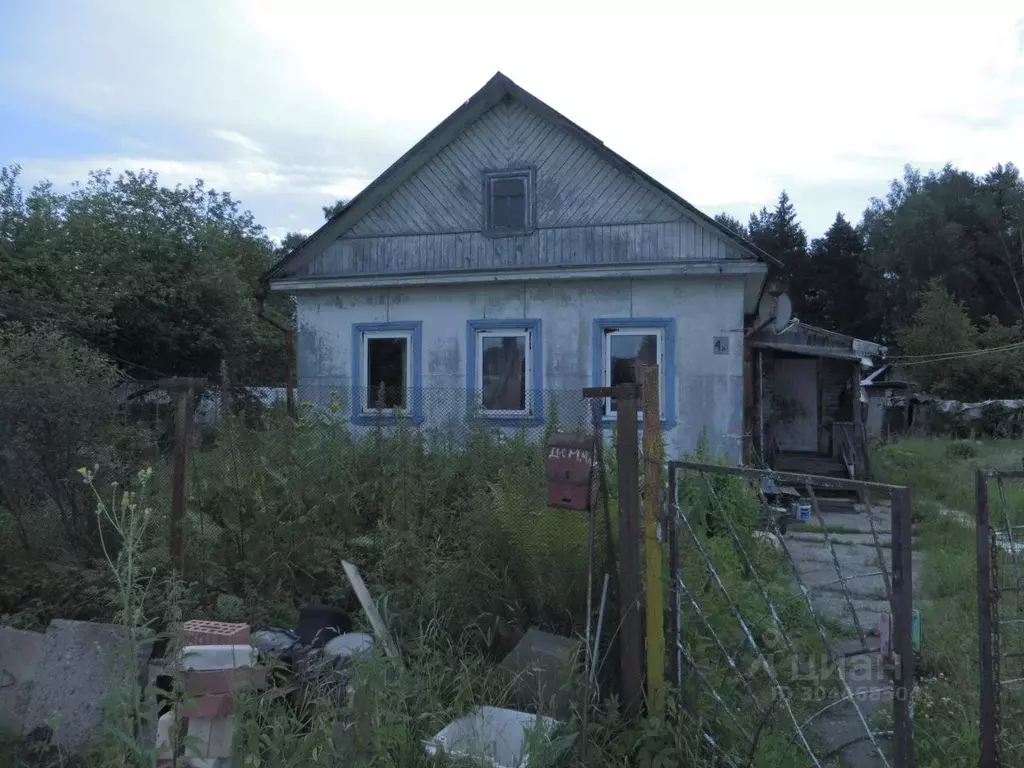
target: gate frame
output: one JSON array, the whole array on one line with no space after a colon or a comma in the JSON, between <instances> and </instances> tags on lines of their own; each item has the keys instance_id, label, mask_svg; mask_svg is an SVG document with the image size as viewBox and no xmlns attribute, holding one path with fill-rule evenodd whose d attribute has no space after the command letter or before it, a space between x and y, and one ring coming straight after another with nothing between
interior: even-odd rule
<instances>
[{"instance_id":1,"label":"gate frame","mask_svg":"<svg viewBox=\"0 0 1024 768\"><path fill-rule=\"evenodd\" d=\"M1000 768L1000 740L1001 736L999 666L1000 652L997 633L1000 586L994 579L994 543L994 531L991 521L988 491L989 481L993 479L1024 480L1024 470L1000 470L977 468L975 474L976 498L976 534L978 581L979 695L980 768Z\"/></svg>"},{"instance_id":2,"label":"gate frame","mask_svg":"<svg viewBox=\"0 0 1024 768\"><path fill-rule=\"evenodd\" d=\"M670 579L669 632L673 639L665 644L672 649L669 666L673 682L678 681L682 663L674 636L680 628L679 601L679 588L674 577L679 568L679 548L676 540L679 513L677 476L680 470L737 476L748 479L769 478L778 485L808 486L813 481L814 487L857 492L863 502L870 491L888 493L890 504L892 598L890 602L892 613L892 643L896 661L893 671L893 757L896 768L912 768L916 764L912 698L914 694L915 664L912 629L913 597L912 527L910 489L906 486L778 471L772 469L711 464L704 462L678 460L668 462L668 496L667 533L670 543ZM1018 471L1015 476L1024 477L1024 471Z\"/></svg>"}]
</instances>

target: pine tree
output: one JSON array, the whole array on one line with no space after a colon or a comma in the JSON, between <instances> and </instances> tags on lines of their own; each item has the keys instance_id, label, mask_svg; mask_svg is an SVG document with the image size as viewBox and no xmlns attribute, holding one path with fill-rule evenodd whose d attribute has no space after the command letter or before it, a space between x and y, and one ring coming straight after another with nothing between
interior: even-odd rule
<instances>
[{"instance_id":1,"label":"pine tree","mask_svg":"<svg viewBox=\"0 0 1024 768\"><path fill-rule=\"evenodd\" d=\"M861 338L871 339L876 331L867 313L867 289L861 273L864 248L860 235L841 213L837 213L835 220L822 238L815 239L810 246L807 264L807 289L802 319L812 324Z\"/></svg>"},{"instance_id":2,"label":"pine tree","mask_svg":"<svg viewBox=\"0 0 1024 768\"><path fill-rule=\"evenodd\" d=\"M780 195L774 211L763 208L756 214L751 215L748 225L749 239L763 250L779 259L784 264L784 271L789 280L789 292L797 316L801 317L807 306L806 297L812 289L808 272L807 239L805 231L798 221L796 211L785 189Z\"/></svg>"}]
</instances>

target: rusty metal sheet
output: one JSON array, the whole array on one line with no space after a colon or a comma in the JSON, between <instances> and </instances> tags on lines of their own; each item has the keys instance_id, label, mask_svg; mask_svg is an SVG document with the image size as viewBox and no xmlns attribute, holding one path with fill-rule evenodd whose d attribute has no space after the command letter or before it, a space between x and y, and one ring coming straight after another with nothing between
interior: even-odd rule
<instances>
[{"instance_id":1,"label":"rusty metal sheet","mask_svg":"<svg viewBox=\"0 0 1024 768\"><path fill-rule=\"evenodd\" d=\"M590 508L590 490L594 459L594 436L555 432L548 439L547 466L547 504L553 507L585 511Z\"/></svg>"}]
</instances>

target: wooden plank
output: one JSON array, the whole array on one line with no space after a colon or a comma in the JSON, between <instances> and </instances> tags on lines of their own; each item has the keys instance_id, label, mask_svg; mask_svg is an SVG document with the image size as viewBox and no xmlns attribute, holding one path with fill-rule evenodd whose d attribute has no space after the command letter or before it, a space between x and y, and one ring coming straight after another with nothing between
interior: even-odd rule
<instances>
[{"instance_id":1,"label":"wooden plank","mask_svg":"<svg viewBox=\"0 0 1024 768\"><path fill-rule=\"evenodd\" d=\"M661 505L661 470L662 466L660 420L659 368L655 365L645 367L643 375L643 448L644 464L643 529L646 590L646 662L648 702L653 711L660 711L665 675L665 646L664 605L661 545L657 537Z\"/></svg>"},{"instance_id":2,"label":"wooden plank","mask_svg":"<svg viewBox=\"0 0 1024 768\"><path fill-rule=\"evenodd\" d=\"M620 609L622 632L620 646L623 700L627 717L634 719L639 718L642 702L644 645L640 605L641 600L639 506L637 397L636 388L628 385L621 385L616 389L617 431L617 450L619 481Z\"/></svg>"},{"instance_id":3,"label":"wooden plank","mask_svg":"<svg viewBox=\"0 0 1024 768\"><path fill-rule=\"evenodd\" d=\"M401 658L384 622L380 615L370 594L355 565L343 559L342 564L346 575L375 634L382 643L386 654L394 661L401 665Z\"/></svg>"}]
</instances>

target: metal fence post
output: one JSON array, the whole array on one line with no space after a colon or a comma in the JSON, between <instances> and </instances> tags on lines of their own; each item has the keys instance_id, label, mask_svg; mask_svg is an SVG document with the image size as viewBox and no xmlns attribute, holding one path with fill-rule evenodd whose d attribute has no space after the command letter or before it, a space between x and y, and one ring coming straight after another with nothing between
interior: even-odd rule
<instances>
[{"instance_id":1,"label":"metal fence post","mask_svg":"<svg viewBox=\"0 0 1024 768\"><path fill-rule=\"evenodd\" d=\"M670 649L669 672L672 684L680 688L682 683L681 636L681 627L679 605L680 593L679 584L680 556L678 536L677 479L678 470L673 463L668 463L668 497L666 507L666 535L669 546L669 626L667 631L668 645Z\"/></svg>"},{"instance_id":2,"label":"metal fence post","mask_svg":"<svg viewBox=\"0 0 1024 768\"><path fill-rule=\"evenodd\" d=\"M914 652L912 629L913 594L911 501L909 488L899 487L891 490L891 508L892 586L894 598L893 635L893 647L896 657L894 668L894 699L893 703L894 725L894 751L895 763L898 768L911 768L914 764L913 714Z\"/></svg>"},{"instance_id":3,"label":"metal fence post","mask_svg":"<svg viewBox=\"0 0 1024 768\"><path fill-rule=\"evenodd\" d=\"M980 682L979 694L980 716L980 768L998 768L998 736L996 719L997 701L992 630L993 626L990 535L991 535L988 498L988 477L979 468L976 472L976 520L978 579L978 623Z\"/></svg>"}]
</instances>

